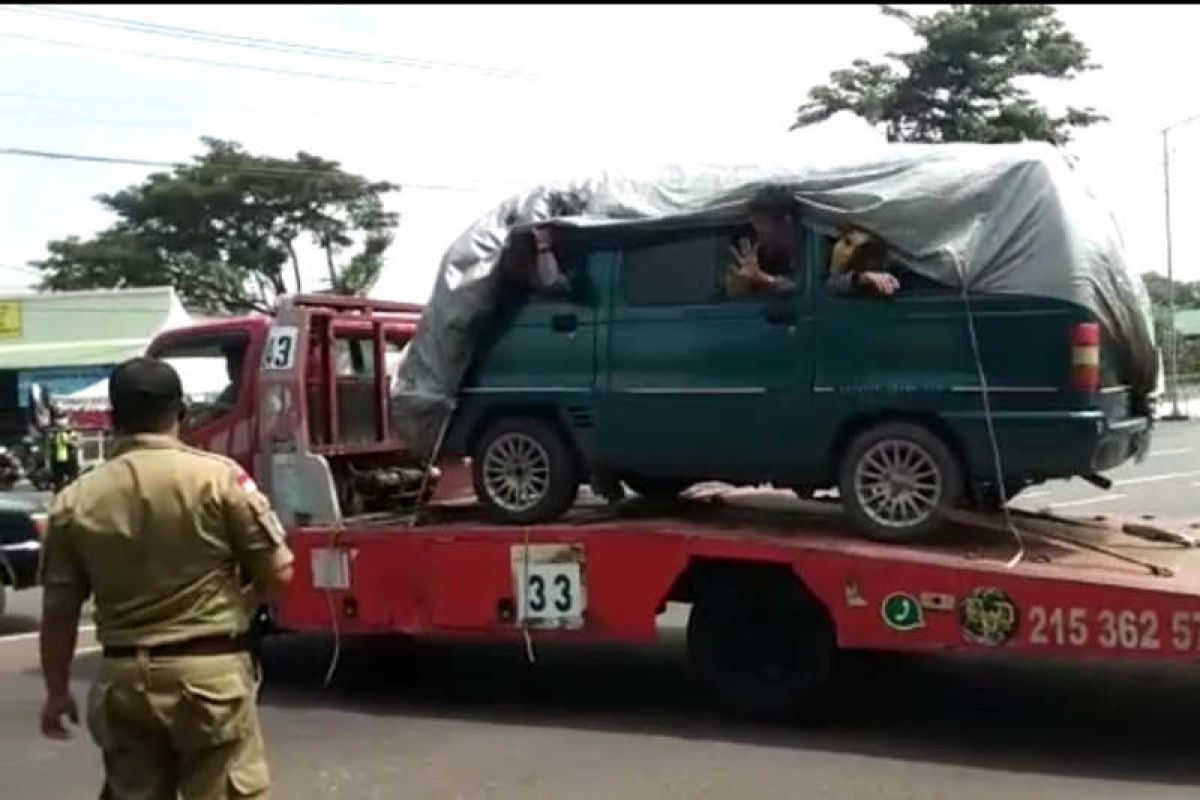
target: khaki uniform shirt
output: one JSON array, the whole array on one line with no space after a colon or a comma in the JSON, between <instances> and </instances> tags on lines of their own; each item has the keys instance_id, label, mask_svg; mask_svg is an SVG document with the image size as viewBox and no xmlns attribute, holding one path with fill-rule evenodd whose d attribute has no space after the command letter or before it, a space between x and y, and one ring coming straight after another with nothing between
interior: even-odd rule
<instances>
[{"instance_id":1,"label":"khaki uniform shirt","mask_svg":"<svg viewBox=\"0 0 1200 800\"><path fill-rule=\"evenodd\" d=\"M243 633L249 625L241 587L255 578L269 575L294 560L284 541L284 532L267 499L240 466L224 457L188 448L170 436L138 435L119 442L110 459L66 488L56 498L51 509L42 566L45 608L75 611L93 593L98 640L107 646L152 646L204 636Z\"/></svg>"}]
</instances>

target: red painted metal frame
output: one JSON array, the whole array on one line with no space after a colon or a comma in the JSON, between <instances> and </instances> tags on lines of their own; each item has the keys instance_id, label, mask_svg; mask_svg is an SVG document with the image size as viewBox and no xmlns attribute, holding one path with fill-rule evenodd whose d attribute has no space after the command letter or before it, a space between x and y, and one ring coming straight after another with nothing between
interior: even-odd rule
<instances>
[{"instance_id":1,"label":"red painted metal frame","mask_svg":"<svg viewBox=\"0 0 1200 800\"><path fill-rule=\"evenodd\" d=\"M1194 660L1200 657L1200 552L1129 539L1138 554L1152 552L1176 571L1172 577L1157 577L1138 566L1060 544L1028 541L1026 557L1014 567L1005 566L1016 546L1006 537L977 531L937 547L908 547L867 543L840 521L780 513L773 518L741 519L727 509L713 508L690 521L682 517L552 524L525 529L469 523L440 523L421 528L349 525L344 531L301 529L291 533L290 545L298 557L294 586L278 610L281 626L293 630L330 631L330 599L342 634L394 632L433 638L509 639L522 635L521 629L498 611L515 600L510 549L526 544L572 543L583 546L588 605L582 630L533 630L533 638L602 641L647 641L656 637L656 617L689 566L699 561L775 565L790 569L830 612L841 647L884 650L941 651L1001 650L1079 658L1127 658L1147 660ZM1006 641L990 646L970 640L964 626L964 606L972 591L999 589L1017 610ZM311 550L333 546L346 552L350 559L351 589L329 592L312 588ZM883 601L895 592L919 601L943 599L923 611L922 626L904 631L884 621Z\"/></svg>"}]
</instances>

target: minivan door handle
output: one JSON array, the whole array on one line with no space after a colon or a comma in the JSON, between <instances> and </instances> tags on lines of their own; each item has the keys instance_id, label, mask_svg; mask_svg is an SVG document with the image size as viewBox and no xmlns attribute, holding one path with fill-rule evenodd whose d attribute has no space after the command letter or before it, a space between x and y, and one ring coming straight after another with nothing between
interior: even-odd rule
<instances>
[{"instance_id":1,"label":"minivan door handle","mask_svg":"<svg viewBox=\"0 0 1200 800\"><path fill-rule=\"evenodd\" d=\"M779 306L775 306L766 308L765 315L766 321L771 325L790 324L795 323L797 319L797 314L795 309L791 307Z\"/></svg>"},{"instance_id":2,"label":"minivan door handle","mask_svg":"<svg viewBox=\"0 0 1200 800\"><path fill-rule=\"evenodd\" d=\"M551 327L554 332L575 332L578 326L578 316L574 313L567 313L554 315L551 320Z\"/></svg>"}]
</instances>

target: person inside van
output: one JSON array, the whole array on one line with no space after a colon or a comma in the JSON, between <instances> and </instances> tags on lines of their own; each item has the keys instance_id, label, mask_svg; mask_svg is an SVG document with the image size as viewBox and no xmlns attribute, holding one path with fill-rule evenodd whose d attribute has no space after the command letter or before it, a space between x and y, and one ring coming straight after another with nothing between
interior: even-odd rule
<instances>
[{"instance_id":1,"label":"person inside van","mask_svg":"<svg viewBox=\"0 0 1200 800\"><path fill-rule=\"evenodd\" d=\"M736 244L730 248L734 261L727 273L725 282L727 294L732 298L761 293L781 293L794 290L798 245L795 230L795 201L789 190L781 186L769 186L758 192L748 203L751 235L735 234Z\"/></svg>"},{"instance_id":2,"label":"person inside van","mask_svg":"<svg viewBox=\"0 0 1200 800\"><path fill-rule=\"evenodd\" d=\"M879 238L868 232L851 226L843 226L833 248L830 264L830 272L826 287L830 292L843 295L854 294L866 294L884 297L893 296L900 287L899 278L884 269L887 256L886 246Z\"/></svg>"}]
</instances>

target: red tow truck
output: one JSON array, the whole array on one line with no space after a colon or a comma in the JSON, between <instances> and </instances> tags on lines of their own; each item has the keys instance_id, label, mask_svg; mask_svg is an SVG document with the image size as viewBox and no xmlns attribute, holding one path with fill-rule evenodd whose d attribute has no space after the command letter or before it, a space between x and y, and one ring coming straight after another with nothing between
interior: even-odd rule
<instances>
[{"instance_id":1,"label":"red tow truck","mask_svg":"<svg viewBox=\"0 0 1200 800\"><path fill-rule=\"evenodd\" d=\"M489 525L475 507L463 464L441 463L436 475L417 468L391 426L388 398L390 367L419 320L418 306L311 296L284 298L274 314L169 331L150 345L148 355L172 357L242 343L241 394L224 414L186 432L191 442L237 458L272 498L287 527L298 566L291 591L272 613L282 630L508 640L531 651L542 641L645 642L657 637L656 619L670 601L691 604L687 635L689 660L722 700L741 712L770 715L795 708L831 674L840 650L999 652L1083 659L1195 660L1200 654L1200 552L1186 526L1061 519L1035 514L961 514L961 524L935 545L905 546L865 542L841 517L837 505L798 501L789 494L758 489L702 490L666 506L636 499L611 506L584 498L564 521L529 527Z\"/></svg>"}]
</instances>

